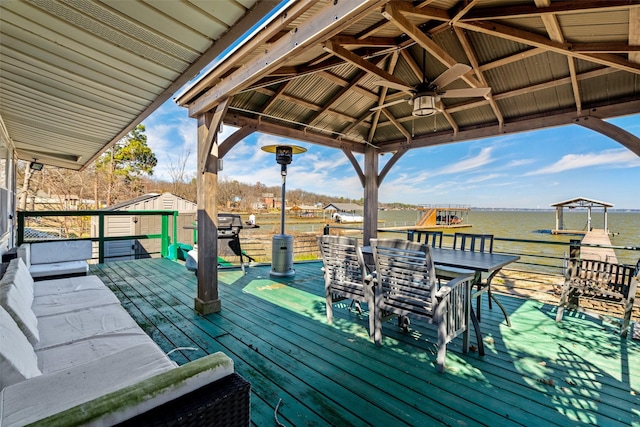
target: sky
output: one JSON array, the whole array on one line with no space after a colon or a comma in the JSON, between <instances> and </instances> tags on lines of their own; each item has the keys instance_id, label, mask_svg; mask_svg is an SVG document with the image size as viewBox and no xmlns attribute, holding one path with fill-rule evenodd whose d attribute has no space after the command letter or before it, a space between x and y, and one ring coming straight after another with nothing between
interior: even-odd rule
<instances>
[{"instance_id":1,"label":"sky","mask_svg":"<svg viewBox=\"0 0 640 427\"><path fill-rule=\"evenodd\" d=\"M614 204L614 209L640 209L640 157L608 137L577 125L570 125L534 131L410 150L398 161L387 175L379 189L379 202L442 205L455 204L481 208L549 208L550 204L578 197L584 197ZM270 186L281 186L280 166L276 164L274 154L264 152L258 147L275 144L292 144L307 148L306 154L294 155L292 164L288 166L287 189L300 189L322 195L337 196L359 199L363 197L363 189L355 171L342 151L304 142L254 133L235 146L223 159L223 170L219 172L219 180L235 180L249 184L261 183ZM188 117L187 110L169 100L144 121L148 143L159 161L154 173L155 178L171 181L171 169L175 170L185 161L187 179L195 177L197 154L197 120ZM640 114L607 120L640 138ZM236 129L224 126L219 141ZM381 170L391 155L380 156L379 165ZM363 168L363 156L355 155Z\"/></svg>"}]
</instances>

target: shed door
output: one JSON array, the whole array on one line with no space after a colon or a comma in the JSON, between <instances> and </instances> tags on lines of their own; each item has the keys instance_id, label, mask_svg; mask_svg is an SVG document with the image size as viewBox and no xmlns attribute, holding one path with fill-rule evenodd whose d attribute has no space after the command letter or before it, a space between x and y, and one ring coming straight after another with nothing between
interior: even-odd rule
<instances>
[{"instance_id":1,"label":"shed door","mask_svg":"<svg viewBox=\"0 0 640 427\"><path fill-rule=\"evenodd\" d=\"M119 240L105 242L105 262L125 260L131 260L135 259L135 240ZM134 222L130 216L107 216L105 219L105 237L128 236L134 235Z\"/></svg>"}]
</instances>

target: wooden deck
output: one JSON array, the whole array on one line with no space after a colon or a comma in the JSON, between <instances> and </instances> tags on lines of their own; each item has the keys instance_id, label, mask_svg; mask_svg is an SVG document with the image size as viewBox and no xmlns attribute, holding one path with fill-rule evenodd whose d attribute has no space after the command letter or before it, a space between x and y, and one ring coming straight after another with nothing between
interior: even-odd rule
<instances>
[{"instance_id":1,"label":"wooden deck","mask_svg":"<svg viewBox=\"0 0 640 427\"><path fill-rule=\"evenodd\" d=\"M509 311L513 327L506 327L500 310L483 308L482 328L487 356L481 357L476 353L461 354L461 336L448 346L447 373L438 374L435 367L436 336L435 327L414 322L412 332L403 334L392 320L385 325L383 346L379 348L368 340L367 318L348 311L346 304L335 308L333 326L326 323L320 262L297 263L294 278L271 280L268 266L248 268L245 276L238 268L219 272L222 312L201 317L192 310L197 278L180 264L161 258L94 265L91 270L110 286L136 321L167 352L181 346L195 349L172 352L170 356L180 364L215 351L224 351L234 360L236 371L252 383L252 421L255 426L276 425L273 412L281 398L278 419L285 426L363 425L396 426L480 425L495 426L545 426L560 425L640 426L640 342L619 339L616 326L574 311L566 313L562 324L555 323L555 307L532 300L498 296Z\"/></svg>"}]
</instances>

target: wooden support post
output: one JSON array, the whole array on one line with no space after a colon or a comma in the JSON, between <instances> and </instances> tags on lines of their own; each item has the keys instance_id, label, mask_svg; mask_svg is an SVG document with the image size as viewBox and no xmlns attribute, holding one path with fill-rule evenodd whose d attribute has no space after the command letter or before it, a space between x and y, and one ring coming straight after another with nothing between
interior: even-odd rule
<instances>
[{"instance_id":1,"label":"wooden support post","mask_svg":"<svg viewBox=\"0 0 640 427\"><path fill-rule=\"evenodd\" d=\"M197 181L197 198L198 210L197 214L198 226L198 267L197 274L198 280L197 295L194 301L194 307L196 311L204 315L221 311L221 303L219 298L217 268L217 181L217 131L219 122L213 121L213 115L209 113L198 116L198 162L199 166Z\"/></svg>"},{"instance_id":2,"label":"wooden support post","mask_svg":"<svg viewBox=\"0 0 640 427\"><path fill-rule=\"evenodd\" d=\"M378 213L378 150L371 145L367 145L365 149L365 163L364 167L365 171L364 198L364 220L363 245L370 245L370 239L377 237Z\"/></svg>"}]
</instances>

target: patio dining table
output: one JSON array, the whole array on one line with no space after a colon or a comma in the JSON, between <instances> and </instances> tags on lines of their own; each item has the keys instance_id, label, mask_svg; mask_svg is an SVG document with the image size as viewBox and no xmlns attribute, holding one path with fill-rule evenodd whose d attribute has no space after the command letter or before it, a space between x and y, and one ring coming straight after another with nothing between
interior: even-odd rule
<instances>
[{"instance_id":1,"label":"patio dining table","mask_svg":"<svg viewBox=\"0 0 640 427\"><path fill-rule=\"evenodd\" d=\"M505 266L518 260L520 256L493 253L465 251L451 249L430 247L436 270L440 267L447 267L471 271L475 273L471 288L480 287L474 292L468 289L466 313L468 322L471 319L476 335L479 355L484 356L484 346L478 318L475 314L471 302L474 297L478 297L483 293L488 291L490 280ZM361 248L367 267L371 269L373 252L371 246L367 245ZM463 351L467 352L469 348L469 328L463 333ZM504 315L508 325L510 326L510 321L506 310L493 294L489 296L498 304ZM489 280L483 285L481 281L481 273L489 273Z\"/></svg>"}]
</instances>

